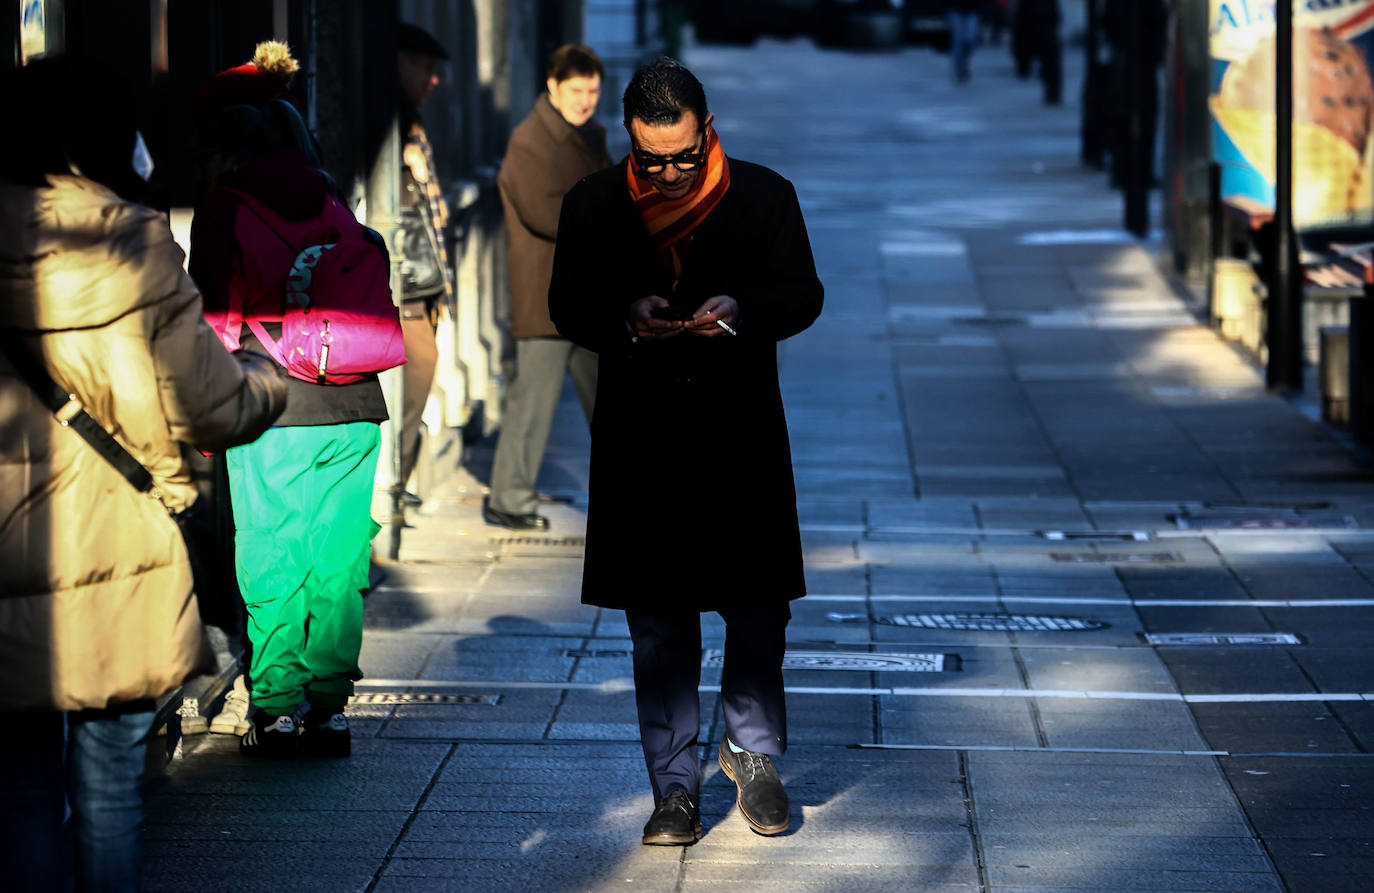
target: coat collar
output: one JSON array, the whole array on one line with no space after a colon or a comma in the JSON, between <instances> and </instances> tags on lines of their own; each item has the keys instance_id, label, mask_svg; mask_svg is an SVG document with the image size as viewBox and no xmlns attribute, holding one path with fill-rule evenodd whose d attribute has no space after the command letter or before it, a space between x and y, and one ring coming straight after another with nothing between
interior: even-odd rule
<instances>
[{"instance_id":1,"label":"coat collar","mask_svg":"<svg viewBox=\"0 0 1374 893\"><path fill-rule=\"evenodd\" d=\"M599 162L576 128L572 126L552 104L546 91L535 103L534 115L548 133L551 139L569 143L594 162ZM592 121L592 125L598 130L602 131L604 141L604 128Z\"/></svg>"}]
</instances>

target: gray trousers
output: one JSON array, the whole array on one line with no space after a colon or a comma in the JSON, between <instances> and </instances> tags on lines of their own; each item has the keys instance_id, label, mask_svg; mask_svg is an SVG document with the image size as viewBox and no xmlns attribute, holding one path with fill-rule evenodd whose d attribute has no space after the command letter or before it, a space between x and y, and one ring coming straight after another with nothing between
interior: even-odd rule
<instances>
[{"instance_id":1,"label":"gray trousers","mask_svg":"<svg viewBox=\"0 0 1374 893\"><path fill-rule=\"evenodd\" d=\"M492 470L490 504L496 510L513 514L530 514L536 512L539 503L535 486L563 386L565 372L570 374L589 425L592 415L597 375L597 355L563 338L517 338L517 373L507 393Z\"/></svg>"},{"instance_id":2,"label":"gray trousers","mask_svg":"<svg viewBox=\"0 0 1374 893\"><path fill-rule=\"evenodd\" d=\"M700 723L699 683L701 674L702 646L700 613L691 611L667 615L625 612L632 640L635 695L643 751L656 805L674 787L681 787L694 797L699 794L700 776L697 748ZM718 611L727 625L720 695L727 735L742 749L772 755L784 753L787 745L786 712L782 666L791 607L785 602L776 605Z\"/></svg>"}]
</instances>

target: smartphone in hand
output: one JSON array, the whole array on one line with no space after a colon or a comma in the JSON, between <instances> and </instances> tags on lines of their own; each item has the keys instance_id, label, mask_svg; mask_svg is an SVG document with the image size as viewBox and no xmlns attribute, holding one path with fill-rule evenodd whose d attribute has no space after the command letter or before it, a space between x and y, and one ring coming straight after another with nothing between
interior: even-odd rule
<instances>
[{"instance_id":1,"label":"smartphone in hand","mask_svg":"<svg viewBox=\"0 0 1374 893\"><path fill-rule=\"evenodd\" d=\"M696 309L681 305L669 305L661 307L654 307L650 309L650 315L656 319L672 321L690 321Z\"/></svg>"}]
</instances>

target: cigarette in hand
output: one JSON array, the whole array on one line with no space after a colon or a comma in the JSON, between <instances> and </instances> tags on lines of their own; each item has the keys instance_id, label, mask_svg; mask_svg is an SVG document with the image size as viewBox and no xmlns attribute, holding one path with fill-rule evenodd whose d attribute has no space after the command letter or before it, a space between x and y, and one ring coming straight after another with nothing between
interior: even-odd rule
<instances>
[{"instance_id":1,"label":"cigarette in hand","mask_svg":"<svg viewBox=\"0 0 1374 893\"><path fill-rule=\"evenodd\" d=\"M718 319L716 322L722 328L731 336L737 336L737 332L728 324L723 320Z\"/></svg>"}]
</instances>

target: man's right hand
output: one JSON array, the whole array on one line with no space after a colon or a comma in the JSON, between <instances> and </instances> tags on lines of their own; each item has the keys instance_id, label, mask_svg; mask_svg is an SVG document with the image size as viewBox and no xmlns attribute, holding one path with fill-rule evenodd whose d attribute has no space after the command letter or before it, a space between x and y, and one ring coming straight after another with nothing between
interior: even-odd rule
<instances>
[{"instance_id":1,"label":"man's right hand","mask_svg":"<svg viewBox=\"0 0 1374 893\"><path fill-rule=\"evenodd\" d=\"M654 294L640 299L630 305L628 321L636 336L648 340L659 340L680 335L684 332L685 323L681 321L656 319L651 314L651 309L659 307L666 307L670 303L664 298Z\"/></svg>"}]
</instances>

